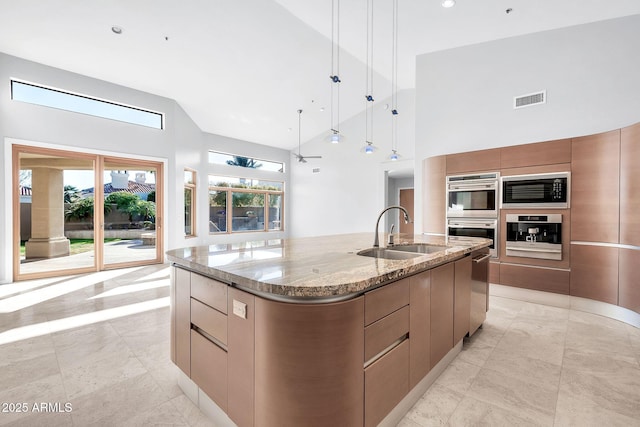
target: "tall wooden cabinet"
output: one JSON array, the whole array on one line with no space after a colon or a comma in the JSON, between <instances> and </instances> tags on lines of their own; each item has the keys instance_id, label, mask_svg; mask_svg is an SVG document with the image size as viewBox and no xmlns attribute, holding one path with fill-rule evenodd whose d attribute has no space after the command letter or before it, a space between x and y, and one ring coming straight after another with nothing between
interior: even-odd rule
<instances>
[{"instance_id":1,"label":"tall wooden cabinet","mask_svg":"<svg viewBox=\"0 0 640 427\"><path fill-rule=\"evenodd\" d=\"M619 243L619 201L620 187L619 182L620 160L620 129L609 132L572 139L571 183L570 204L571 210L571 241L577 241L612 243Z\"/></svg>"},{"instance_id":2,"label":"tall wooden cabinet","mask_svg":"<svg viewBox=\"0 0 640 427\"><path fill-rule=\"evenodd\" d=\"M619 249L619 305L634 311L640 313L640 254L640 123L621 129L620 184L620 244L632 246Z\"/></svg>"},{"instance_id":3,"label":"tall wooden cabinet","mask_svg":"<svg viewBox=\"0 0 640 427\"><path fill-rule=\"evenodd\" d=\"M442 234L446 234L446 156L438 156L425 159L423 162L423 227L425 233Z\"/></svg>"}]
</instances>

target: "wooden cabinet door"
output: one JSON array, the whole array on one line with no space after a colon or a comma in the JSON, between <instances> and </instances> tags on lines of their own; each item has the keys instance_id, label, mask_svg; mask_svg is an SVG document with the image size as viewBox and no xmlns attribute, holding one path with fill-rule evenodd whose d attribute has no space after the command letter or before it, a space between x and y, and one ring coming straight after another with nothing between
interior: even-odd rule
<instances>
[{"instance_id":1,"label":"wooden cabinet door","mask_svg":"<svg viewBox=\"0 0 640 427\"><path fill-rule=\"evenodd\" d=\"M453 337L454 307L454 263L448 263L431 270L431 292L430 315L430 370L454 347Z\"/></svg>"},{"instance_id":2,"label":"wooden cabinet door","mask_svg":"<svg viewBox=\"0 0 640 427\"><path fill-rule=\"evenodd\" d=\"M190 376L191 372L191 337L190 333L191 329L191 306L190 287L191 273L184 269L173 267L172 269L173 273L171 286L172 290L171 295L172 303L171 312L172 330L171 335L173 339L172 345L174 357L172 360L186 375Z\"/></svg>"},{"instance_id":3,"label":"wooden cabinet door","mask_svg":"<svg viewBox=\"0 0 640 427\"><path fill-rule=\"evenodd\" d=\"M470 322L471 300L471 279L472 259L470 255L455 262L454 271L454 334L453 341L454 345L464 338L469 331Z\"/></svg>"},{"instance_id":4,"label":"wooden cabinet door","mask_svg":"<svg viewBox=\"0 0 640 427\"><path fill-rule=\"evenodd\" d=\"M413 389L428 373L430 369L430 286L431 272L427 271L410 277L410 344L410 389Z\"/></svg>"},{"instance_id":5,"label":"wooden cabinet door","mask_svg":"<svg viewBox=\"0 0 640 427\"><path fill-rule=\"evenodd\" d=\"M470 172L491 171L498 171L501 167L501 149L497 148L447 155L446 158L446 174L450 175Z\"/></svg>"},{"instance_id":6,"label":"wooden cabinet door","mask_svg":"<svg viewBox=\"0 0 640 427\"><path fill-rule=\"evenodd\" d=\"M377 426L380 422L405 396L409 391L409 341L406 340L365 369L365 408L364 423L365 427Z\"/></svg>"},{"instance_id":7,"label":"wooden cabinet door","mask_svg":"<svg viewBox=\"0 0 640 427\"><path fill-rule=\"evenodd\" d=\"M237 289L229 287L228 297L228 379L228 414L238 427L248 427L255 425L254 408L255 398L254 394L255 362L255 296Z\"/></svg>"},{"instance_id":8,"label":"wooden cabinet door","mask_svg":"<svg viewBox=\"0 0 640 427\"><path fill-rule=\"evenodd\" d=\"M572 139L572 166L570 203L571 209L571 241L619 243L619 199L620 143L620 130Z\"/></svg>"},{"instance_id":9,"label":"wooden cabinet door","mask_svg":"<svg viewBox=\"0 0 640 427\"><path fill-rule=\"evenodd\" d=\"M438 156L425 159L423 162L423 231L427 233L440 234L446 234L446 156Z\"/></svg>"},{"instance_id":10,"label":"wooden cabinet door","mask_svg":"<svg viewBox=\"0 0 640 427\"><path fill-rule=\"evenodd\" d=\"M620 243L629 245L640 246L640 123L622 129L621 134L620 175Z\"/></svg>"},{"instance_id":11,"label":"wooden cabinet door","mask_svg":"<svg viewBox=\"0 0 640 427\"><path fill-rule=\"evenodd\" d=\"M634 311L640 314L640 267L640 250L627 249L619 248L619 305L626 308Z\"/></svg>"},{"instance_id":12,"label":"wooden cabinet door","mask_svg":"<svg viewBox=\"0 0 640 427\"><path fill-rule=\"evenodd\" d=\"M548 165L562 163L570 163L571 159L571 139L564 139L562 140L551 141L529 144L505 147L501 148L501 169Z\"/></svg>"},{"instance_id":13,"label":"wooden cabinet door","mask_svg":"<svg viewBox=\"0 0 640 427\"><path fill-rule=\"evenodd\" d=\"M570 295L601 301L616 305L618 304L618 253L619 249L615 247L580 245L571 244L571 255Z\"/></svg>"}]
</instances>

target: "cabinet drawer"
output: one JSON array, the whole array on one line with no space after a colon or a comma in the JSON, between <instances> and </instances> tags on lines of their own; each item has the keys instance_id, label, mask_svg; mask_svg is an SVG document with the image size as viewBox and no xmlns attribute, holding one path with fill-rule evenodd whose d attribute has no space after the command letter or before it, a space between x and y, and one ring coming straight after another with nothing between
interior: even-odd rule
<instances>
[{"instance_id":1,"label":"cabinet drawer","mask_svg":"<svg viewBox=\"0 0 640 427\"><path fill-rule=\"evenodd\" d=\"M404 279L391 284L386 285L365 294L365 326L366 326L409 304L409 279Z\"/></svg>"},{"instance_id":2,"label":"cabinet drawer","mask_svg":"<svg viewBox=\"0 0 640 427\"><path fill-rule=\"evenodd\" d=\"M409 306L406 306L370 325L365 328L365 355L364 359L365 363L391 345L399 339L405 336L409 330Z\"/></svg>"},{"instance_id":3,"label":"cabinet drawer","mask_svg":"<svg viewBox=\"0 0 640 427\"><path fill-rule=\"evenodd\" d=\"M228 285L195 273L191 273L191 296L225 314L227 314L227 297Z\"/></svg>"},{"instance_id":4,"label":"cabinet drawer","mask_svg":"<svg viewBox=\"0 0 640 427\"><path fill-rule=\"evenodd\" d=\"M213 400L225 411L227 410L227 353L219 347L192 329L191 334L191 379Z\"/></svg>"},{"instance_id":5,"label":"cabinet drawer","mask_svg":"<svg viewBox=\"0 0 640 427\"><path fill-rule=\"evenodd\" d=\"M199 328L225 345L227 344L227 316L195 299L191 298L191 322Z\"/></svg>"},{"instance_id":6,"label":"cabinet drawer","mask_svg":"<svg viewBox=\"0 0 640 427\"><path fill-rule=\"evenodd\" d=\"M365 426L375 426L402 400L409 390L409 339L404 342L365 369Z\"/></svg>"}]
</instances>

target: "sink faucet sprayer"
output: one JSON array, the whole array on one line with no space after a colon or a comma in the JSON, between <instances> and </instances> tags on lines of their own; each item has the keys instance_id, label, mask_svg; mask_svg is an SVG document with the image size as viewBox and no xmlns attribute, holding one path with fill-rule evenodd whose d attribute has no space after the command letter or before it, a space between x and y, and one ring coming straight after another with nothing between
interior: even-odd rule
<instances>
[{"instance_id":1,"label":"sink faucet sprayer","mask_svg":"<svg viewBox=\"0 0 640 427\"><path fill-rule=\"evenodd\" d=\"M403 207L399 205L394 205L386 208L382 210L378 217L376 224L375 231L375 237L373 247L379 247L379 235L378 231L379 225L380 220L384 213L392 209L399 209L403 211L405 223L411 222L410 216L407 210Z\"/></svg>"}]
</instances>

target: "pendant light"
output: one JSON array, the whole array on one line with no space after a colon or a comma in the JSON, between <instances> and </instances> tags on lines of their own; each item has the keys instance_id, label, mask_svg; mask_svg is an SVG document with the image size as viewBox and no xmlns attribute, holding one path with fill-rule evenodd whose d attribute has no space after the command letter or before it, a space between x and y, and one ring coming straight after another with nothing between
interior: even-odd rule
<instances>
[{"instance_id":1,"label":"pendant light","mask_svg":"<svg viewBox=\"0 0 640 427\"><path fill-rule=\"evenodd\" d=\"M397 120L398 113L397 106L397 70L398 56L397 51L398 29L398 0L393 0L392 27L392 88L391 111L392 117L391 142L392 140L391 149L391 153L388 157L389 160L396 161L401 157L397 149L397 135L398 131Z\"/></svg>"},{"instance_id":2,"label":"pendant light","mask_svg":"<svg viewBox=\"0 0 640 427\"><path fill-rule=\"evenodd\" d=\"M341 81L339 75L340 62L339 29L340 7L340 0L332 0L331 39L331 72L330 76L331 84L331 129L330 142L336 144L340 142L341 137L339 128L340 124L339 115L339 91Z\"/></svg>"},{"instance_id":3,"label":"pendant light","mask_svg":"<svg viewBox=\"0 0 640 427\"><path fill-rule=\"evenodd\" d=\"M371 154L378 149L373 144L373 104L374 100L373 95L373 79L374 75L373 70L373 0L367 0L367 29L366 40L367 44L366 61L366 79L365 102L365 146L360 150L366 154Z\"/></svg>"}]
</instances>

